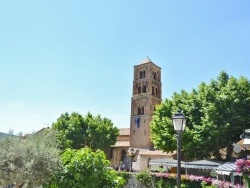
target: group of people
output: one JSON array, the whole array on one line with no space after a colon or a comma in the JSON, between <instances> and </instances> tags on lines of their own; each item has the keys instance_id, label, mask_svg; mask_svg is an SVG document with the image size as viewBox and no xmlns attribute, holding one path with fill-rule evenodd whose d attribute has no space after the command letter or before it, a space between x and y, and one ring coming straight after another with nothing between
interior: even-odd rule
<instances>
[{"instance_id":1,"label":"group of people","mask_svg":"<svg viewBox=\"0 0 250 188\"><path fill-rule=\"evenodd\" d=\"M121 161L119 165L115 165L114 169L117 171L127 171L127 172L131 170L127 167L126 166L122 161Z\"/></svg>"}]
</instances>

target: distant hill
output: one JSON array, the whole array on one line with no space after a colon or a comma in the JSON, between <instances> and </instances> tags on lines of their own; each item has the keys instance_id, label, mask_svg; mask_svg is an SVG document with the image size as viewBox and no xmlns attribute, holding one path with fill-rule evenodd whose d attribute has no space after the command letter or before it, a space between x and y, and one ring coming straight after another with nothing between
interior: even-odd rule
<instances>
[{"instance_id":1,"label":"distant hill","mask_svg":"<svg viewBox=\"0 0 250 188\"><path fill-rule=\"evenodd\" d=\"M9 136L9 134L0 132L0 138L2 138L8 136Z\"/></svg>"}]
</instances>

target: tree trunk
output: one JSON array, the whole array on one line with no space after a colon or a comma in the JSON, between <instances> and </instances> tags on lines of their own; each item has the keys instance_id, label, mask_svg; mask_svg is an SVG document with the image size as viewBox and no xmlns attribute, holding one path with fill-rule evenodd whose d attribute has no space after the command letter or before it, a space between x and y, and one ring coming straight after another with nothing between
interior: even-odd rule
<instances>
[{"instance_id":1,"label":"tree trunk","mask_svg":"<svg viewBox=\"0 0 250 188\"><path fill-rule=\"evenodd\" d=\"M226 161L231 161L233 149L233 146L231 145L227 147L226 152Z\"/></svg>"}]
</instances>

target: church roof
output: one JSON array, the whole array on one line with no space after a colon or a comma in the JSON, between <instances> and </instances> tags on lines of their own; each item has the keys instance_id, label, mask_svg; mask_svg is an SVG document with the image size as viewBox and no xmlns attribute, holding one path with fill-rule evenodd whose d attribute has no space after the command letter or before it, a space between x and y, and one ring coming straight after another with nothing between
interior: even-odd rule
<instances>
[{"instance_id":1,"label":"church roof","mask_svg":"<svg viewBox=\"0 0 250 188\"><path fill-rule=\"evenodd\" d=\"M149 62L153 63L149 58L148 56L147 58L143 60L141 64L148 63Z\"/></svg>"},{"instance_id":2,"label":"church roof","mask_svg":"<svg viewBox=\"0 0 250 188\"><path fill-rule=\"evenodd\" d=\"M129 147L130 143L130 141L116 141L115 145L112 145L112 147Z\"/></svg>"},{"instance_id":3,"label":"church roof","mask_svg":"<svg viewBox=\"0 0 250 188\"><path fill-rule=\"evenodd\" d=\"M119 135L130 135L130 128L122 128L120 129L119 130Z\"/></svg>"},{"instance_id":4,"label":"church roof","mask_svg":"<svg viewBox=\"0 0 250 188\"><path fill-rule=\"evenodd\" d=\"M143 155L152 155L150 156L154 155L158 155L157 156L161 155L166 156L171 156L172 158L173 153L166 153L160 150L143 150L145 151L140 151L140 153L138 154Z\"/></svg>"},{"instance_id":5,"label":"church roof","mask_svg":"<svg viewBox=\"0 0 250 188\"><path fill-rule=\"evenodd\" d=\"M140 64L133 66L135 67L139 66L143 64L151 63L155 66L161 69L160 67L153 63L153 61L151 61L151 60L148 56L147 58L143 60Z\"/></svg>"}]
</instances>

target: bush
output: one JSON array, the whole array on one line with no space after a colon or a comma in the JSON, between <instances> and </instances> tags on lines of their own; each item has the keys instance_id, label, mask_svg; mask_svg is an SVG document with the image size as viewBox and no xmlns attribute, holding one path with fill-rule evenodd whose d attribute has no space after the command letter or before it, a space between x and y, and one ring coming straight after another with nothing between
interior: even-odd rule
<instances>
[{"instance_id":1,"label":"bush","mask_svg":"<svg viewBox=\"0 0 250 188\"><path fill-rule=\"evenodd\" d=\"M128 181L131 176L131 173L123 171L116 171L118 176L122 177L125 181L125 183L126 185Z\"/></svg>"},{"instance_id":2,"label":"bush","mask_svg":"<svg viewBox=\"0 0 250 188\"><path fill-rule=\"evenodd\" d=\"M136 176L136 179L142 184L147 187L151 187L152 183L152 178L151 174L146 171L141 171L143 172L139 172Z\"/></svg>"}]
</instances>

